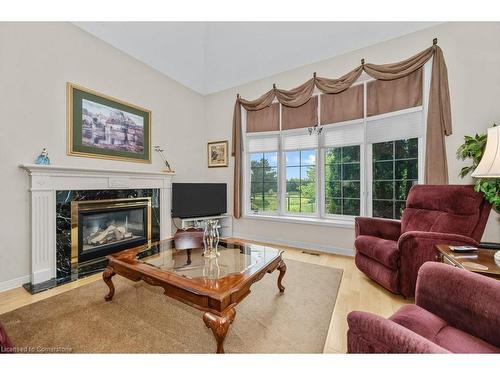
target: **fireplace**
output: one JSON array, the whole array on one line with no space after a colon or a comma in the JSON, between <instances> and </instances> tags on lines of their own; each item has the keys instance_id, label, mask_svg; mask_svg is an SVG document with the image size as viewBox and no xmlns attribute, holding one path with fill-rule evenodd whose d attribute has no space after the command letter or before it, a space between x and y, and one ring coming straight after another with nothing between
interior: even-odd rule
<instances>
[{"instance_id":1,"label":"fireplace","mask_svg":"<svg viewBox=\"0 0 500 375\"><path fill-rule=\"evenodd\" d=\"M99 258L118 251L147 243L151 241L152 214L151 197L143 197L139 198L131 198L96 200L71 201L71 261L73 265Z\"/></svg>"},{"instance_id":2,"label":"fireplace","mask_svg":"<svg viewBox=\"0 0 500 375\"><path fill-rule=\"evenodd\" d=\"M20 168L26 170L30 177L28 186L30 211L30 244L29 282L23 285L30 293L37 293L50 288L100 272L107 266L103 257L90 261L78 263L78 244L75 249L72 245L72 233L76 234L78 229L72 226L71 202L96 201L151 198L151 216L147 215L147 228L151 227L151 242L171 237L171 183L174 174L147 170L128 170L75 167L52 165L21 164ZM107 249L101 247L98 251Z\"/></svg>"}]
</instances>

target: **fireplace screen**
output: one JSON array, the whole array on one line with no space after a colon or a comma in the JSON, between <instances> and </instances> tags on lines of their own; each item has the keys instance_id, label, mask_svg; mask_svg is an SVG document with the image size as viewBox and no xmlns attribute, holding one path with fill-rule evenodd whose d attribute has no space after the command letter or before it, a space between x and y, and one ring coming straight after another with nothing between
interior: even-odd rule
<instances>
[{"instance_id":1,"label":"fireplace screen","mask_svg":"<svg viewBox=\"0 0 500 375\"><path fill-rule=\"evenodd\" d=\"M83 252L95 249L102 246L122 241L126 241L143 237L146 238L144 214L143 209L130 209L126 210L121 210L99 213L83 214L82 223Z\"/></svg>"},{"instance_id":2,"label":"fireplace screen","mask_svg":"<svg viewBox=\"0 0 500 375\"><path fill-rule=\"evenodd\" d=\"M72 202L72 260L80 262L90 260L121 250L143 244L151 240L151 206L150 197L149 198L125 199L94 201L80 201Z\"/></svg>"}]
</instances>

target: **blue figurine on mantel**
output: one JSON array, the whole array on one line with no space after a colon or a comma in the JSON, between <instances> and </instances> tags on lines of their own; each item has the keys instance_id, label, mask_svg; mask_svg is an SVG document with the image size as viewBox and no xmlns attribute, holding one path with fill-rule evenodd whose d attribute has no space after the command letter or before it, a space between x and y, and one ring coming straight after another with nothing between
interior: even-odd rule
<instances>
[{"instance_id":1,"label":"blue figurine on mantel","mask_svg":"<svg viewBox=\"0 0 500 375\"><path fill-rule=\"evenodd\" d=\"M43 148L42 152L41 153L37 158L35 161L35 164L42 165L50 165L50 160L48 156L48 152L46 148Z\"/></svg>"}]
</instances>

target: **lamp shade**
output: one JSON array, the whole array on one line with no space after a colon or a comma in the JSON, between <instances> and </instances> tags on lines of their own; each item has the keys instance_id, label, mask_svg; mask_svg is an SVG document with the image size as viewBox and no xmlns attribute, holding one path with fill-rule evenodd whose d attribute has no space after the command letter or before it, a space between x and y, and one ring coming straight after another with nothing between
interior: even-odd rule
<instances>
[{"instance_id":1,"label":"lamp shade","mask_svg":"<svg viewBox=\"0 0 500 375\"><path fill-rule=\"evenodd\" d=\"M488 129L486 146L481 160L477 167L472 174L472 177L481 178L500 178L500 126L496 126Z\"/></svg>"}]
</instances>

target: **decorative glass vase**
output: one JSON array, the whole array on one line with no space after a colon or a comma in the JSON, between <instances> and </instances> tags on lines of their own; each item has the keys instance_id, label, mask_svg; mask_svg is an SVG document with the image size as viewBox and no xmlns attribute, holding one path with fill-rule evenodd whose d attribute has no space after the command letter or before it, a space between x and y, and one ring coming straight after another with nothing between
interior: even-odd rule
<instances>
[{"instance_id":1,"label":"decorative glass vase","mask_svg":"<svg viewBox=\"0 0 500 375\"><path fill-rule=\"evenodd\" d=\"M204 259L203 276L209 279L219 279L220 277L220 267L218 263L218 257L216 256L214 257L207 257Z\"/></svg>"},{"instance_id":2,"label":"decorative glass vase","mask_svg":"<svg viewBox=\"0 0 500 375\"><path fill-rule=\"evenodd\" d=\"M218 220L207 220L205 224L204 235L203 234L204 249L203 256L209 258L214 258L219 256L220 254L218 251L219 236L218 225Z\"/></svg>"}]
</instances>

